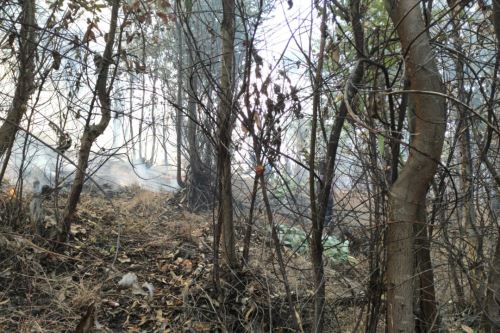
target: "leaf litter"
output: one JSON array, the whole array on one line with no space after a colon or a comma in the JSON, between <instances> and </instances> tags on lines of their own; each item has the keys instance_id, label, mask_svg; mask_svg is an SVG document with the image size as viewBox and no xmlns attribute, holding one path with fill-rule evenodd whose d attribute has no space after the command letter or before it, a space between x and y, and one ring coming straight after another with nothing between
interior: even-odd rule
<instances>
[{"instance_id":1,"label":"leaf litter","mask_svg":"<svg viewBox=\"0 0 500 333\"><path fill-rule=\"evenodd\" d=\"M264 269L260 263L237 273L223 270L220 277L222 290L217 290L213 282L212 213L191 213L178 202L173 194L150 192L136 187L124 188L114 195L112 204L102 196L86 193L82 197L78 212L78 218L71 230L72 239L64 253L51 252L47 242L19 229L1 230L0 243L4 249L0 256L0 283L3 287L0 293L0 332L77 332L74 327L91 327L93 332L250 332L290 330L289 312L279 281L272 272L272 265ZM260 247L265 245L256 243L252 246Z\"/></svg>"}]
</instances>

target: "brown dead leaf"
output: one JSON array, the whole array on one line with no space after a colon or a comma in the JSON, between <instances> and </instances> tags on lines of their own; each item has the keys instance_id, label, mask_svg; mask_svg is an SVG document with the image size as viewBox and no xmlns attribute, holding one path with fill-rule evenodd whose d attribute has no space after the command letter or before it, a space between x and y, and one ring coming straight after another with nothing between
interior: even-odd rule
<instances>
[{"instance_id":1,"label":"brown dead leaf","mask_svg":"<svg viewBox=\"0 0 500 333\"><path fill-rule=\"evenodd\" d=\"M83 38L82 43L88 43L91 41L96 41L96 36L94 32L92 30L92 25L89 25L87 30Z\"/></svg>"},{"instance_id":2,"label":"brown dead leaf","mask_svg":"<svg viewBox=\"0 0 500 333\"><path fill-rule=\"evenodd\" d=\"M121 256L116 259L121 263L130 263L131 261L131 260L126 254L122 254Z\"/></svg>"},{"instance_id":3,"label":"brown dead leaf","mask_svg":"<svg viewBox=\"0 0 500 333\"><path fill-rule=\"evenodd\" d=\"M199 332L211 332L212 330L212 324L208 322L194 322L196 323L192 323L191 327L196 331Z\"/></svg>"},{"instance_id":4,"label":"brown dead leaf","mask_svg":"<svg viewBox=\"0 0 500 333\"><path fill-rule=\"evenodd\" d=\"M158 10L157 15L159 17L160 17L164 24L167 25L169 22L169 15L163 12L159 12Z\"/></svg>"},{"instance_id":5,"label":"brown dead leaf","mask_svg":"<svg viewBox=\"0 0 500 333\"><path fill-rule=\"evenodd\" d=\"M191 260L187 259L185 259L182 263L182 265L184 269L185 272L188 273L192 272L193 268L193 264Z\"/></svg>"}]
</instances>

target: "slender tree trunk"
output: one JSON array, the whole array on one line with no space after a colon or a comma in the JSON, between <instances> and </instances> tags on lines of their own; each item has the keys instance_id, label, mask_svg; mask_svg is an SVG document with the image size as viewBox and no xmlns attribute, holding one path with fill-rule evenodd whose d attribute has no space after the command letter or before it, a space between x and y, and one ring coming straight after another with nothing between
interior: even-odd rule
<instances>
[{"instance_id":1,"label":"slender tree trunk","mask_svg":"<svg viewBox=\"0 0 500 333\"><path fill-rule=\"evenodd\" d=\"M321 214L317 199L317 194L316 190L317 176L316 158L318 117L320 112L321 90L323 82L322 77L326 40L326 23L327 19L326 6L326 0L324 0L322 7L322 17L320 29L321 38L320 40L319 57L313 83L313 109L311 129L311 135L309 155L309 193L311 204L311 236L310 243L315 292L314 299L314 325L313 332L319 333L323 332L324 320L325 285L324 276L323 253L323 246L322 242L323 238L324 219L321 219Z\"/></svg>"},{"instance_id":2,"label":"slender tree trunk","mask_svg":"<svg viewBox=\"0 0 500 333\"><path fill-rule=\"evenodd\" d=\"M232 195L231 158L230 149L233 124L233 110L234 66L233 62L234 56L234 38L235 4L234 0L222 0L223 18L221 27L222 41L221 74L220 87L221 87L219 111L218 114L218 138L217 161L218 183L219 207L218 217L219 223L222 227L223 258L229 267L236 267L238 264L235 247Z\"/></svg>"},{"instance_id":3,"label":"slender tree trunk","mask_svg":"<svg viewBox=\"0 0 500 333\"><path fill-rule=\"evenodd\" d=\"M111 63L113 63L112 57L116 31L119 6L120 0L113 0L110 25L107 41L103 55L103 60L99 72L95 88L97 97L100 103L101 113L101 118L98 124L87 124L85 128L81 139L76 172L67 203L63 214L61 230L57 240L60 242L65 242L69 234L83 186L91 148L96 139L102 134L110 122L111 116L110 108L111 106L110 93L111 87L107 86L109 68ZM93 99L89 113L92 112L94 101Z\"/></svg>"},{"instance_id":4,"label":"slender tree trunk","mask_svg":"<svg viewBox=\"0 0 500 333\"><path fill-rule=\"evenodd\" d=\"M187 152L189 160L189 170L186 187L188 192L188 201L191 209L209 209L212 202L211 195L211 176L210 171L202 157L202 143L204 138L201 134L200 127L201 118L198 111L200 89L198 87L201 81L201 76L199 72L202 68L198 66L201 56L196 39L199 34L199 24L190 13L185 19L185 34L188 51L188 72L187 89L188 93L186 134L187 144Z\"/></svg>"},{"instance_id":5,"label":"slender tree trunk","mask_svg":"<svg viewBox=\"0 0 500 333\"><path fill-rule=\"evenodd\" d=\"M183 64L183 36L181 24L178 17L176 21L177 48L178 52L177 59L177 94L176 101L177 105L176 110L176 117L175 119L176 129L176 179L179 187L183 188L185 184L182 178L182 140L183 128L182 130L183 122L182 112L183 100L183 78L182 70ZM175 6L178 8L179 6Z\"/></svg>"},{"instance_id":6,"label":"slender tree trunk","mask_svg":"<svg viewBox=\"0 0 500 333\"><path fill-rule=\"evenodd\" d=\"M152 140L152 144L150 156L149 161L149 166L153 166L155 162L157 154L156 151L156 143L157 139L156 128L156 119L155 114L157 101L158 99L156 90L157 90L156 83L157 85L157 73L152 73L153 85L152 95L151 104L152 102L151 111L151 120ZM158 64L155 58L154 67L154 72L157 72ZM146 155L147 157L147 150ZM145 139L148 140L148 138Z\"/></svg>"},{"instance_id":7,"label":"slender tree trunk","mask_svg":"<svg viewBox=\"0 0 500 333\"><path fill-rule=\"evenodd\" d=\"M35 0L24 0L22 4L21 25L19 37L19 50L18 54L19 72L15 91L11 106L4 122L0 128L0 157L4 156L6 152L12 148L18 128L27 109L29 99L34 89L34 75L35 65L34 61L36 50L36 41Z\"/></svg>"},{"instance_id":8,"label":"slender tree trunk","mask_svg":"<svg viewBox=\"0 0 500 333\"><path fill-rule=\"evenodd\" d=\"M385 0L387 11L396 28L401 44L406 66L412 89L420 92L412 96L415 106L415 136L412 142L408 159L398 178L391 188L390 195L390 218L387 235L387 326L388 332L412 332L415 328L413 303L414 289L414 224L419 220L418 215L419 209L425 209L425 197L440 160L446 126L446 115L444 99L440 96L428 95L426 91L442 93L443 89L437 65L425 29L425 24L421 14L421 3L417 0L399 1Z\"/></svg>"},{"instance_id":9,"label":"slender tree trunk","mask_svg":"<svg viewBox=\"0 0 500 333\"><path fill-rule=\"evenodd\" d=\"M133 122L133 117L134 107L133 103L134 97L134 78L131 70L129 76L129 81L130 85L129 90L129 104L130 106L129 123L130 142L132 149L132 153L133 159L134 161L137 156L136 155L135 139L134 135Z\"/></svg>"},{"instance_id":10,"label":"slender tree trunk","mask_svg":"<svg viewBox=\"0 0 500 333\"><path fill-rule=\"evenodd\" d=\"M463 196L463 204L457 208L461 211L462 225L465 231L467 260L472 261L471 267L474 267L471 272L474 276L473 281L477 282L472 288L478 290L480 296L484 295L484 279L481 265L476 265L484 260L483 249L483 240L477 227L474 200L473 169L473 162L471 148L471 134L469 118L466 110L463 105L458 105L458 133L460 155L461 193ZM457 79L458 99L465 104L467 103L464 75L465 69L462 48L462 42L460 36L460 24L458 17L462 11L462 7L457 0L448 0L448 3L452 10L452 23L453 29L451 33L454 48L457 52L455 59L455 71Z\"/></svg>"},{"instance_id":11,"label":"slender tree trunk","mask_svg":"<svg viewBox=\"0 0 500 333\"><path fill-rule=\"evenodd\" d=\"M193 208L201 206L207 208L206 199L207 193L206 181L206 177L199 149L200 143L199 145L200 137L199 139L198 123L199 119L197 109L198 75L195 70L194 63L195 51L190 42L190 60L189 64L190 68L189 83L189 92L187 110L188 115L187 128L187 133L188 151L190 171L189 180L189 205Z\"/></svg>"},{"instance_id":12,"label":"slender tree trunk","mask_svg":"<svg viewBox=\"0 0 500 333\"><path fill-rule=\"evenodd\" d=\"M486 298L486 312L484 317L484 321L487 332L496 333L500 332L500 229L498 229L496 248L493 257L490 268ZM498 220L500 213L497 209L496 215Z\"/></svg>"},{"instance_id":13,"label":"slender tree trunk","mask_svg":"<svg viewBox=\"0 0 500 333\"><path fill-rule=\"evenodd\" d=\"M253 217L258 187L259 180L258 175L255 175L252 190L251 197L251 201L247 223L247 227L245 231L243 246L243 256L242 260L244 264L248 264L249 258L250 245L252 233L253 222L254 218Z\"/></svg>"},{"instance_id":14,"label":"slender tree trunk","mask_svg":"<svg viewBox=\"0 0 500 333\"><path fill-rule=\"evenodd\" d=\"M267 192L267 186L264 174L262 173L257 177L261 187L263 201L266 209L266 213L271 229L271 235L275 249L276 254L280 272L282 277L287 299L290 309L290 315L293 322L295 328L297 332L303 332L303 328L301 326L301 322L300 316L294 304L290 287L287 276L286 267L281 248L281 244L279 238L276 226L273 218L273 214L269 200ZM257 154L257 160L261 160L260 155L261 154Z\"/></svg>"},{"instance_id":15,"label":"slender tree trunk","mask_svg":"<svg viewBox=\"0 0 500 333\"><path fill-rule=\"evenodd\" d=\"M143 71L141 74L141 85L142 95L141 99L140 110L141 110L140 115L138 131L138 149L139 159L140 163L145 163L147 156L147 146L148 142L146 133L143 133L143 129L145 114L145 105L146 91L145 78L145 74ZM142 48L142 65L146 66L145 65L146 59L146 52L145 48L146 48L145 34L141 26ZM143 135L145 136L145 140L143 140ZM144 150L142 149L144 144Z\"/></svg>"},{"instance_id":16,"label":"slender tree trunk","mask_svg":"<svg viewBox=\"0 0 500 333\"><path fill-rule=\"evenodd\" d=\"M364 57L364 31L361 22L360 0L351 0L350 5L351 22L353 29L358 61L350 76L346 85L346 94L342 103L341 102L340 110L330 132L327 145L326 160L325 170L321 170L324 176L323 183L320 187L318 198L316 201L316 191L314 185L315 180L314 175L310 175L311 217L312 221L311 244L311 257L316 291L314 309L314 321L315 325L314 332L322 332L324 321L324 303L325 293L322 238L325 220L328 209L328 201L330 196L334 174L338 146L341 132L350 106L357 93L357 86L363 80L364 68L363 61L360 59ZM321 73L322 64L318 64L314 86L313 105L313 117L309 166L314 171L314 162L315 150L315 139L316 121L314 113L319 114L319 109ZM322 22L322 35L325 31L326 27L326 22ZM321 48L320 43L320 55L322 55ZM325 12L322 17L327 17Z\"/></svg>"},{"instance_id":17,"label":"slender tree trunk","mask_svg":"<svg viewBox=\"0 0 500 333\"><path fill-rule=\"evenodd\" d=\"M499 228L496 242L496 247L493 259L491 263L488 280L486 300L486 311L484 321L485 325L489 332L496 333L500 332L500 228ZM500 179L496 168L492 165L487 166L496 182L495 199L493 213L494 219L498 220L500 217L500 211L498 208L500 204ZM493 15L495 34L496 35L497 57L500 52L500 0L493 0ZM487 162L486 151L483 154L483 159Z\"/></svg>"}]
</instances>

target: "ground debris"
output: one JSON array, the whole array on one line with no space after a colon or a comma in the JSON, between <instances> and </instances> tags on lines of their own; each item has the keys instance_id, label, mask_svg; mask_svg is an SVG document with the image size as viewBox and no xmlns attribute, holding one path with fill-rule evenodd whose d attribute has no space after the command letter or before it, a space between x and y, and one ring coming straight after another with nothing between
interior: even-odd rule
<instances>
[{"instance_id":1,"label":"ground debris","mask_svg":"<svg viewBox=\"0 0 500 333\"><path fill-rule=\"evenodd\" d=\"M53 253L47 243L29 233L0 234L1 255L0 270L0 284L5 287L0 293L0 331L12 332L104 332L221 332L269 330L270 324L274 328L287 327L287 310L283 295L278 292L269 300L265 277L256 269L223 274L219 291L213 284L213 272L211 238L212 221L209 213L192 213L173 201L171 194L150 192L137 188L126 188L115 193L112 203L103 196L83 194L71 233L72 239L64 253ZM270 317L270 308L279 309ZM45 205L53 204L52 197Z\"/></svg>"}]
</instances>

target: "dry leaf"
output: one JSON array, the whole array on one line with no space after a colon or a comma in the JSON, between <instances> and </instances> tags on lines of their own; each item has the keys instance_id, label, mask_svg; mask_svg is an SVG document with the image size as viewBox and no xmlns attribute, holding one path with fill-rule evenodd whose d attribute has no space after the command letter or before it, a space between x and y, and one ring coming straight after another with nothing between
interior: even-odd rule
<instances>
[{"instance_id":1,"label":"dry leaf","mask_svg":"<svg viewBox=\"0 0 500 333\"><path fill-rule=\"evenodd\" d=\"M121 263L130 263L131 261L131 259L124 254L118 258L116 259Z\"/></svg>"},{"instance_id":2,"label":"dry leaf","mask_svg":"<svg viewBox=\"0 0 500 333\"><path fill-rule=\"evenodd\" d=\"M186 273L190 273L191 272L193 268L193 264L191 260L187 259L185 259L182 263L182 265Z\"/></svg>"},{"instance_id":3,"label":"dry leaf","mask_svg":"<svg viewBox=\"0 0 500 333\"><path fill-rule=\"evenodd\" d=\"M461 327L464 332L469 333L474 333L474 329L473 329L470 327L464 324L462 324Z\"/></svg>"}]
</instances>

